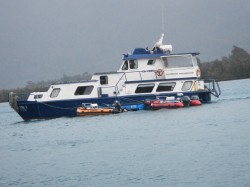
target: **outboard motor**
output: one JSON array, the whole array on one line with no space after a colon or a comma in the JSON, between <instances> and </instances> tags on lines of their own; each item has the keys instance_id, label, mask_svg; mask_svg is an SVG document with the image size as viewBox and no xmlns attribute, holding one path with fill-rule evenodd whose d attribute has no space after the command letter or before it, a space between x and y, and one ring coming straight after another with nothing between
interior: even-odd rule
<instances>
[{"instance_id":1,"label":"outboard motor","mask_svg":"<svg viewBox=\"0 0 250 187\"><path fill-rule=\"evenodd\" d=\"M152 110L151 103L153 102L149 99L146 99L144 103L145 110Z\"/></svg>"},{"instance_id":2,"label":"outboard motor","mask_svg":"<svg viewBox=\"0 0 250 187\"><path fill-rule=\"evenodd\" d=\"M199 100L199 96L197 95L192 95L191 98L191 100Z\"/></svg>"},{"instance_id":3,"label":"outboard motor","mask_svg":"<svg viewBox=\"0 0 250 187\"><path fill-rule=\"evenodd\" d=\"M184 105L184 107L188 107L190 104L190 97L188 96L183 96L182 98L182 102Z\"/></svg>"},{"instance_id":4,"label":"outboard motor","mask_svg":"<svg viewBox=\"0 0 250 187\"><path fill-rule=\"evenodd\" d=\"M122 112L122 108L120 103L117 99L114 103L114 113L118 113Z\"/></svg>"}]
</instances>

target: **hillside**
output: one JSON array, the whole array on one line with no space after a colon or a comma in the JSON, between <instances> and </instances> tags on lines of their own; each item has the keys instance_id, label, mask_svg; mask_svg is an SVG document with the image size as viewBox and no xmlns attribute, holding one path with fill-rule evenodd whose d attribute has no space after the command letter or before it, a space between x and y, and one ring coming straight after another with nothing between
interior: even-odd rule
<instances>
[{"instance_id":1,"label":"hillside","mask_svg":"<svg viewBox=\"0 0 250 187\"><path fill-rule=\"evenodd\" d=\"M236 46L233 46L233 48L230 55L226 57L223 57L219 60L215 60L211 62L209 62L199 63L200 68L202 73L201 75L203 79L215 79L219 81L231 80L240 79L250 78L250 54L248 53L243 49Z\"/></svg>"}]
</instances>

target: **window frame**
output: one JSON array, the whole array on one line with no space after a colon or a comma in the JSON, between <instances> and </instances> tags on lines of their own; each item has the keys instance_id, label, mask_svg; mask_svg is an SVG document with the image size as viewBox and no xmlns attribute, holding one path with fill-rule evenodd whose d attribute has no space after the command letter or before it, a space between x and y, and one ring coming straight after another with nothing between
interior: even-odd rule
<instances>
[{"instance_id":1,"label":"window frame","mask_svg":"<svg viewBox=\"0 0 250 187\"><path fill-rule=\"evenodd\" d=\"M100 85L107 85L108 83L108 76L106 75L102 75L104 76L100 76ZM103 78L105 79L102 79Z\"/></svg>"},{"instance_id":2,"label":"window frame","mask_svg":"<svg viewBox=\"0 0 250 187\"><path fill-rule=\"evenodd\" d=\"M127 60L125 61L124 62L122 66L122 70L128 70L128 61Z\"/></svg>"},{"instance_id":3,"label":"window frame","mask_svg":"<svg viewBox=\"0 0 250 187\"><path fill-rule=\"evenodd\" d=\"M50 94L50 98L54 98L58 97L59 94L61 90L61 88L53 88L53 89Z\"/></svg>"},{"instance_id":4,"label":"window frame","mask_svg":"<svg viewBox=\"0 0 250 187\"><path fill-rule=\"evenodd\" d=\"M137 89L136 87L135 93L152 93L153 89L154 89L155 85L154 83L151 83L147 84L138 84ZM143 89L144 88L146 89Z\"/></svg>"},{"instance_id":5,"label":"window frame","mask_svg":"<svg viewBox=\"0 0 250 187\"><path fill-rule=\"evenodd\" d=\"M164 63L165 68L189 68L194 67L194 64L192 55L185 55L181 56L166 56L162 57L162 59Z\"/></svg>"},{"instance_id":6,"label":"window frame","mask_svg":"<svg viewBox=\"0 0 250 187\"><path fill-rule=\"evenodd\" d=\"M167 92L167 91L173 91L176 85L176 82L164 82L164 83L159 83L158 87L157 87L156 92ZM163 85L163 84L169 84L169 86L165 86L165 87L168 87L168 88L171 87L170 89L164 90L162 88L160 88L160 85L161 87L164 87L164 86L161 86L161 85Z\"/></svg>"},{"instance_id":7,"label":"window frame","mask_svg":"<svg viewBox=\"0 0 250 187\"><path fill-rule=\"evenodd\" d=\"M185 81L182 86L181 90L184 91L188 91L192 88L193 84L193 81ZM191 83L189 87L188 88L186 84L190 83Z\"/></svg>"},{"instance_id":8,"label":"window frame","mask_svg":"<svg viewBox=\"0 0 250 187\"><path fill-rule=\"evenodd\" d=\"M34 97L34 99L41 99L43 96L43 94L35 94Z\"/></svg>"},{"instance_id":9,"label":"window frame","mask_svg":"<svg viewBox=\"0 0 250 187\"><path fill-rule=\"evenodd\" d=\"M129 69L138 69L138 61L136 60L129 60ZM132 62L134 64L133 67L131 66Z\"/></svg>"},{"instance_id":10,"label":"window frame","mask_svg":"<svg viewBox=\"0 0 250 187\"><path fill-rule=\"evenodd\" d=\"M154 59L149 59L147 63L147 65L151 65L150 66L154 65L156 60ZM150 64L150 62L151 62L151 63Z\"/></svg>"},{"instance_id":11,"label":"window frame","mask_svg":"<svg viewBox=\"0 0 250 187\"><path fill-rule=\"evenodd\" d=\"M90 95L92 92L94 88L94 86L93 85L90 85L86 86L78 86L75 91L74 94L75 96ZM91 88L91 90L86 93L84 93L86 89L87 88ZM84 90L82 90L80 89L85 88Z\"/></svg>"}]
</instances>

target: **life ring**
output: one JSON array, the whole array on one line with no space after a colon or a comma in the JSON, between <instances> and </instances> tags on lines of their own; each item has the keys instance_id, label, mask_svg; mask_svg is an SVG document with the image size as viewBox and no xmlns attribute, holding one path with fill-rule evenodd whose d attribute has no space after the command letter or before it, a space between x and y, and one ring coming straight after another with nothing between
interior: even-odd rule
<instances>
[{"instance_id":1,"label":"life ring","mask_svg":"<svg viewBox=\"0 0 250 187\"><path fill-rule=\"evenodd\" d=\"M196 72L197 77L200 77L201 76L201 72L200 69L197 69Z\"/></svg>"},{"instance_id":2,"label":"life ring","mask_svg":"<svg viewBox=\"0 0 250 187\"><path fill-rule=\"evenodd\" d=\"M158 76L162 76L164 72L162 69L157 69L159 70L155 71L155 74Z\"/></svg>"}]
</instances>

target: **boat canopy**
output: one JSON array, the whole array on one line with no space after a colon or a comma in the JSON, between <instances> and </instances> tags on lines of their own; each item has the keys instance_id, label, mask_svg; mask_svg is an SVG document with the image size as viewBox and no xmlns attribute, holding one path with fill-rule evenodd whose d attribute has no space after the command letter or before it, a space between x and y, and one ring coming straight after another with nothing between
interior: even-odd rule
<instances>
[{"instance_id":1,"label":"boat canopy","mask_svg":"<svg viewBox=\"0 0 250 187\"><path fill-rule=\"evenodd\" d=\"M164 56L175 56L186 55L191 54L192 56L196 56L200 54L199 52L181 53L171 53L171 54L162 50L158 48L154 50L150 51L144 48L135 48L132 54L124 54L123 60L128 60L145 59L151 59L158 58Z\"/></svg>"}]
</instances>

